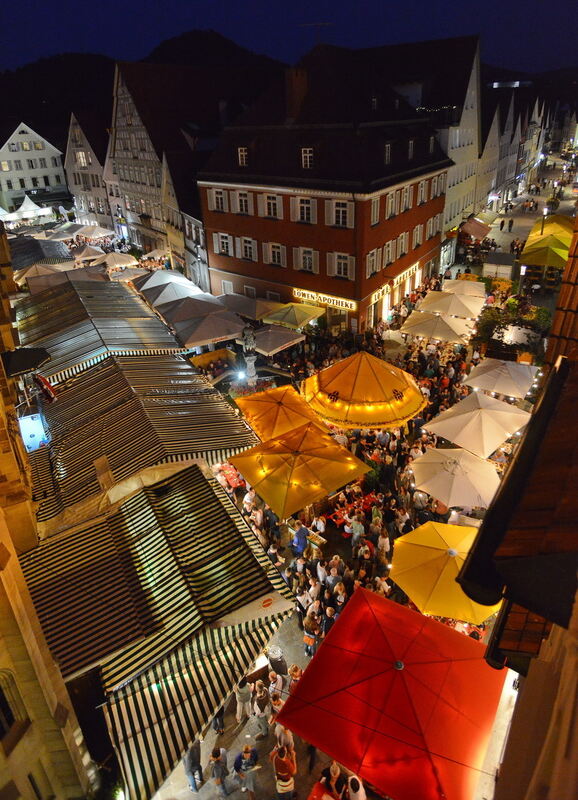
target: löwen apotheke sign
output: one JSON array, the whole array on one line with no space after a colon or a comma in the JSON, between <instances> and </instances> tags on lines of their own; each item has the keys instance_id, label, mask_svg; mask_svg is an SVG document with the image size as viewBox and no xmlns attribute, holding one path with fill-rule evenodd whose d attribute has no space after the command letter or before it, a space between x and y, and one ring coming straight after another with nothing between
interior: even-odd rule
<instances>
[{"instance_id":1,"label":"l\u00f6wen apotheke sign","mask_svg":"<svg viewBox=\"0 0 578 800\"><path fill-rule=\"evenodd\" d=\"M357 301L346 299L302 289L297 288L293 288L293 296L297 299L308 301L349 311L356 311L357 307Z\"/></svg>"}]
</instances>

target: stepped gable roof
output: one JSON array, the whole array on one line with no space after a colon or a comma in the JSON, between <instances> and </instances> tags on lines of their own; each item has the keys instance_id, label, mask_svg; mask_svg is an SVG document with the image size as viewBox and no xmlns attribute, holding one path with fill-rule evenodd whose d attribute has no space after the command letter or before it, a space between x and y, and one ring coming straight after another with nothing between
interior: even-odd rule
<instances>
[{"instance_id":1,"label":"stepped gable roof","mask_svg":"<svg viewBox=\"0 0 578 800\"><path fill-rule=\"evenodd\" d=\"M83 132L101 166L105 163L109 139L109 129L111 125L112 111L112 98L109 106L91 108L90 110L83 109L79 111L73 111L73 115Z\"/></svg>"}]
</instances>

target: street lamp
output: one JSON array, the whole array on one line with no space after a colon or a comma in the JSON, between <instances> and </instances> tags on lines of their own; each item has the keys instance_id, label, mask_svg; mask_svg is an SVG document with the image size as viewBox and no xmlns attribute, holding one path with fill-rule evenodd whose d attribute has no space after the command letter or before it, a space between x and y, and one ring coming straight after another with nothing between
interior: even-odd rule
<instances>
[{"instance_id":1,"label":"street lamp","mask_svg":"<svg viewBox=\"0 0 578 800\"><path fill-rule=\"evenodd\" d=\"M542 213L543 213L541 228L541 235L543 235L544 231L544 227L545 219L548 214L548 210L547 206L544 206Z\"/></svg>"}]
</instances>

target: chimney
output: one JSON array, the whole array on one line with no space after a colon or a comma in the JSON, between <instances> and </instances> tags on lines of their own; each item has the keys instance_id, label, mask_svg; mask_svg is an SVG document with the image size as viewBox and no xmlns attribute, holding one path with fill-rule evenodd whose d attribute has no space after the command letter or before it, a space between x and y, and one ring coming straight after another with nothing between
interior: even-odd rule
<instances>
[{"instance_id":1,"label":"chimney","mask_svg":"<svg viewBox=\"0 0 578 800\"><path fill-rule=\"evenodd\" d=\"M299 115L303 101L307 93L308 83L307 73L306 69L292 67L286 69L285 74L286 100L286 121L289 123L295 122Z\"/></svg>"}]
</instances>

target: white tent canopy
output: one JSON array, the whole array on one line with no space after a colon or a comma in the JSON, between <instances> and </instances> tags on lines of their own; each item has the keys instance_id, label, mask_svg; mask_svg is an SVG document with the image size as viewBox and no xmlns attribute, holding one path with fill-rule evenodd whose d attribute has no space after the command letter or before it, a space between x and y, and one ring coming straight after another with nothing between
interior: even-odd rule
<instances>
[{"instance_id":1,"label":"white tent canopy","mask_svg":"<svg viewBox=\"0 0 578 800\"><path fill-rule=\"evenodd\" d=\"M20 207L15 212L7 213L1 218L5 222L17 221L25 219L30 219L45 216L51 216L53 212L52 208L48 207L48 208L39 206L29 197L26 195Z\"/></svg>"},{"instance_id":2,"label":"white tent canopy","mask_svg":"<svg viewBox=\"0 0 578 800\"><path fill-rule=\"evenodd\" d=\"M152 287L174 282L187 283L191 282L181 273L174 270L159 269L152 272L150 272L148 276L138 279L135 283L136 288L141 292Z\"/></svg>"},{"instance_id":3,"label":"white tent canopy","mask_svg":"<svg viewBox=\"0 0 578 800\"><path fill-rule=\"evenodd\" d=\"M415 460L412 466L416 488L426 492L449 507L488 508L499 485L499 479L495 467L489 462L461 448L450 449L430 449L422 456Z\"/></svg>"},{"instance_id":4,"label":"white tent canopy","mask_svg":"<svg viewBox=\"0 0 578 800\"><path fill-rule=\"evenodd\" d=\"M486 358L475 367L463 382L475 388L497 393L512 397L523 398L527 395L531 388L539 368L534 366L521 363L490 358Z\"/></svg>"},{"instance_id":5,"label":"white tent canopy","mask_svg":"<svg viewBox=\"0 0 578 800\"><path fill-rule=\"evenodd\" d=\"M81 235L88 239L95 239L115 236L116 235L114 231L109 229L104 228L98 225L84 225L80 231L78 231L78 235Z\"/></svg>"},{"instance_id":6,"label":"white tent canopy","mask_svg":"<svg viewBox=\"0 0 578 800\"><path fill-rule=\"evenodd\" d=\"M182 298L155 305L156 309L168 323L181 322L211 313L224 310L224 308L220 301L212 295L203 293L193 296L186 296Z\"/></svg>"},{"instance_id":7,"label":"white tent canopy","mask_svg":"<svg viewBox=\"0 0 578 800\"><path fill-rule=\"evenodd\" d=\"M74 269L75 262L66 261L61 263L47 264L38 263L14 272L14 279L17 284L21 285L30 278L52 275Z\"/></svg>"},{"instance_id":8,"label":"white tent canopy","mask_svg":"<svg viewBox=\"0 0 578 800\"><path fill-rule=\"evenodd\" d=\"M168 248L156 248L151 251L143 255L141 259L160 259L164 257L168 254Z\"/></svg>"},{"instance_id":9,"label":"white tent canopy","mask_svg":"<svg viewBox=\"0 0 578 800\"><path fill-rule=\"evenodd\" d=\"M430 312L454 316L457 317L474 319L478 316L485 304L485 298L471 295L457 294L453 292L440 291L430 291L418 306L420 312Z\"/></svg>"},{"instance_id":10,"label":"white tent canopy","mask_svg":"<svg viewBox=\"0 0 578 800\"><path fill-rule=\"evenodd\" d=\"M178 338L185 347L189 348L239 338L245 326L244 321L236 314L226 311L218 311L204 316L175 323L174 327Z\"/></svg>"},{"instance_id":11,"label":"white tent canopy","mask_svg":"<svg viewBox=\"0 0 578 800\"><path fill-rule=\"evenodd\" d=\"M188 297L192 297L203 292L191 282L187 280L186 282L170 282L163 285L158 285L142 290L141 293L149 304L155 307L174 301Z\"/></svg>"},{"instance_id":12,"label":"white tent canopy","mask_svg":"<svg viewBox=\"0 0 578 800\"><path fill-rule=\"evenodd\" d=\"M76 223L67 222L59 226L53 231L46 236L47 239L55 241L65 241L73 238L86 226Z\"/></svg>"},{"instance_id":13,"label":"white tent canopy","mask_svg":"<svg viewBox=\"0 0 578 800\"><path fill-rule=\"evenodd\" d=\"M71 253L73 254L75 259L82 261L87 260L92 260L98 258L103 254L103 250L99 247L85 244L71 249Z\"/></svg>"},{"instance_id":14,"label":"white tent canopy","mask_svg":"<svg viewBox=\"0 0 578 800\"><path fill-rule=\"evenodd\" d=\"M272 325L267 325L255 331L254 335L255 339L255 351L265 356L272 356L281 351L299 343L307 338L303 334L285 327Z\"/></svg>"},{"instance_id":15,"label":"white tent canopy","mask_svg":"<svg viewBox=\"0 0 578 800\"><path fill-rule=\"evenodd\" d=\"M472 329L465 320L454 317L443 317L433 313L414 311L405 321L400 330L404 333L429 339L434 339L462 344L467 342L472 333Z\"/></svg>"},{"instance_id":16,"label":"white tent canopy","mask_svg":"<svg viewBox=\"0 0 578 800\"><path fill-rule=\"evenodd\" d=\"M464 295L482 297L486 296L485 284L481 281L459 280L444 280L442 288L444 292L451 292Z\"/></svg>"},{"instance_id":17,"label":"white tent canopy","mask_svg":"<svg viewBox=\"0 0 578 800\"><path fill-rule=\"evenodd\" d=\"M138 266L138 260L129 254L115 252L111 252L95 258L96 259L91 263L95 266L102 264L111 269L126 267Z\"/></svg>"},{"instance_id":18,"label":"white tent canopy","mask_svg":"<svg viewBox=\"0 0 578 800\"><path fill-rule=\"evenodd\" d=\"M285 305L279 302L267 300L260 298L253 298L237 294L225 294L219 296L219 299L227 309L231 311L252 319L259 319Z\"/></svg>"},{"instance_id":19,"label":"white tent canopy","mask_svg":"<svg viewBox=\"0 0 578 800\"><path fill-rule=\"evenodd\" d=\"M526 425L530 417L528 412L479 392L474 392L466 398L423 425L427 430L456 444L483 458L487 458L507 439Z\"/></svg>"}]
</instances>

